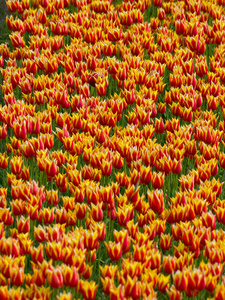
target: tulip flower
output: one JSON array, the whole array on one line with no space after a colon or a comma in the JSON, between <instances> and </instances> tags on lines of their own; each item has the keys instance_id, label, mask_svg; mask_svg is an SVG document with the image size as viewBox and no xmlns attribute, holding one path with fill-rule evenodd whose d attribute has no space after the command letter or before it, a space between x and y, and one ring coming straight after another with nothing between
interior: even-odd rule
<instances>
[{"instance_id":1,"label":"tulip flower","mask_svg":"<svg viewBox=\"0 0 225 300\"><path fill-rule=\"evenodd\" d=\"M158 290L163 293L164 293L168 290L170 281L170 277L168 276L164 276L162 273L159 277L158 282Z\"/></svg>"},{"instance_id":2,"label":"tulip flower","mask_svg":"<svg viewBox=\"0 0 225 300\"><path fill-rule=\"evenodd\" d=\"M31 251L32 262L33 261L35 263L42 263L44 258L43 248L43 244L40 244L38 247L38 248L33 247Z\"/></svg>"},{"instance_id":3,"label":"tulip flower","mask_svg":"<svg viewBox=\"0 0 225 300\"><path fill-rule=\"evenodd\" d=\"M193 228L191 228L189 229L185 230L181 229L183 230L182 233L182 239L183 243L187 246L191 246L193 242L193 237L194 233L193 232Z\"/></svg>"},{"instance_id":4,"label":"tulip flower","mask_svg":"<svg viewBox=\"0 0 225 300\"><path fill-rule=\"evenodd\" d=\"M53 209L45 208L43 208L40 212L38 218L39 222L41 223L43 222L45 224L51 224L54 220L54 214Z\"/></svg>"},{"instance_id":5,"label":"tulip flower","mask_svg":"<svg viewBox=\"0 0 225 300\"><path fill-rule=\"evenodd\" d=\"M79 275L77 270L76 267L69 267L63 264L62 271L64 282L65 285L71 287L76 287L78 285L79 279Z\"/></svg>"},{"instance_id":6,"label":"tulip flower","mask_svg":"<svg viewBox=\"0 0 225 300\"><path fill-rule=\"evenodd\" d=\"M13 130L15 135L17 139L26 140L27 136L27 132L26 123L27 122L23 121L22 124L18 123L19 122L14 122L13 125Z\"/></svg>"},{"instance_id":7,"label":"tulip flower","mask_svg":"<svg viewBox=\"0 0 225 300\"><path fill-rule=\"evenodd\" d=\"M182 294L176 289L174 285L172 285L170 289L171 290L167 290L167 294L168 294L171 300L175 300L182 299Z\"/></svg>"},{"instance_id":8,"label":"tulip flower","mask_svg":"<svg viewBox=\"0 0 225 300\"><path fill-rule=\"evenodd\" d=\"M115 287L114 282L111 278L107 277L103 278L101 276L101 281L103 286L103 290L104 294L109 295L111 294L110 289L116 288Z\"/></svg>"},{"instance_id":9,"label":"tulip flower","mask_svg":"<svg viewBox=\"0 0 225 300\"><path fill-rule=\"evenodd\" d=\"M14 48L20 47L24 47L25 45L25 43L23 37L20 36L22 35L18 32L14 32L8 37L10 37L12 44Z\"/></svg>"},{"instance_id":10,"label":"tulip flower","mask_svg":"<svg viewBox=\"0 0 225 300\"><path fill-rule=\"evenodd\" d=\"M102 175L105 176L110 176L110 175L112 171L112 162L108 162L104 160L103 159L101 167Z\"/></svg>"},{"instance_id":11,"label":"tulip flower","mask_svg":"<svg viewBox=\"0 0 225 300\"><path fill-rule=\"evenodd\" d=\"M215 215L214 215L210 212L208 213L204 213L202 216L202 221L203 227L204 225L207 229L208 227L211 228L213 230L215 229L216 225L216 220Z\"/></svg>"},{"instance_id":12,"label":"tulip flower","mask_svg":"<svg viewBox=\"0 0 225 300\"><path fill-rule=\"evenodd\" d=\"M98 232L91 232L85 231L84 234L84 247L88 249L89 250L98 249L99 245L98 240Z\"/></svg>"},{"instance_id":13,"label":"tulip flower","mask_svg":"<svg viewBox=\"0 0 225 300\"><path fill-rule=\"evenodd\" d=\"M120 260L122 253L122 247L121 243L117 243L113 242L110 241L108 244L105 242L104 242L107 252L110 257L110 258L112 261L116 261Z\"/></svg>"},{"instance_id":14,"label":"tulip flower","mask_svg":"<svg viewBox=\"0 0 225 300\"><path fill-rule=\"evenodd\" d=\"M102 221L103 217L102 204L101 202L101 204L97 203L97 205L95 205L92 203L91 202L92 212L92 216L95 221L95 222L99 222Z\"/></svg>"},{"instance_id":15,"label":"tulip flower","mask_svg":"<svg viewBox=\"0 0 225 300\"><path fill-rule=\"evenodd\" d=\"M172 274L172 273L175 269L175 258L174 258L170 256L163 256L163 266L164 272L168 274Z\"/></svg>"},{"instance_id":16,"label":"tulip flower","mask_svg":"<svg viewBox=\"0 0 225 300\"><path fill-rule=\"evenodd\" d=\"M161 234L163 235L161 235L160 244L160 249L161 247L162 251L166 251L170 249L171 247L172 240L172 236L168 235Z\"/></svg>"},{"instance_id":17,"label":"tulip flower","mask_svg":"<svg viewBox=\"0 0 225 300\"><path fill-rule=\"evenodd\" d=\"M187 285L187 279L186 275L182 272L178 270L173 276L174 283L175 287L178 291L182 292L186 289Z\"/></svg>"},{"instance_id":18,"label":"tulip flower","mask_svg":"<svg viewBox=\"0 0 225 300\"><path fill-rule=\"evenodd\" d=\"M138 245L134 245L133 247L134 251L133 254L135 261L136 261L140 262L145 263L147 258L147 250L145 245L139 246Z\"/></svg>"},{"instance_id":19,"label":"tulip flower","mask_svg":"<svg viewBox=\"0 0 225 300\"><path fill-rule=\"evenodd\" d=\"M148 185L151 181L151 169L152 168L148 167L141 166L141 182L144 184Z\"/></svg>"},{"instance_id":20,"label":"tulip flower","mask_svg":"<svg viewBox=\"0 0 225 300\"><path fill-rule=\"evenodd\" d=\"M205 288L205 277L204 273L197 269L194 269L194 270L187 272L188 284L187 283L188 288L192 291L196 290L201 291Z\"/></svg>"},{"instance_id":21,"label":"tulip flower","mask_svg":"<svg viewBox=\"0 0 225 300\"><path fill-rule=\"evenodd\" d=\"M28 219L25 219L23 216L18 220L17 225L18 233L28 233L30 229L30 221L29 217Z\"/></svg>"},{"instance_id":22,"label":"tulip flower","mask_svg":"<svg viewBox=\"0 0 225 300\"><path fill-rule=\"evenodd\" d=\"M206 290L211 293L215 290L217 283L217 276L212 276L214 275L210 274L206 277L205 288Z\"/></svg>"},{"instance_id":23,"label":"tulip flower","mask_svg":"<svg viewBox=\"0 0 225 300\"><path fill-rule=\"evenodd\" d=\"M81 280L79 282L79 290L82 294L85 300L94 300L95 298L96 293L98 286L94 281L88 281L90 282Z\"/></svg>"},{"instance_id":24,"label":"tulip flower","mask_svg":"<svg viewBox=\"0 0 225 300\"><path fill-rule=\"evenodd\" d=\"M157 253L152 253L152 255L150 259L151 265L151 270L153 270L157 269L157 271L159 270L161 262L161 252L155 252Z\"/></svg>"},{"instance_id":25,"label":"tulip flower","mask_svg":"<svg viewBox=\"0 0 225 300\"><path fill-rule=\"evenodd\" d=\"M125 295L128 297L132 297L134 299L139 299L141 296L141 287L139 282L138 282L136 277L134 278L132 278L128 275L125 285Z\"/></svg>"},{"instance_id":26,"label":"tulip flower","mask_svg":"<svg viewBox=\"0 0 225 300\"><path fill-rule=\"evenodd\" d=\"M0 168L2 169L6 169L8 165L8 161L9 157L6 156L6 153L2 154L4 155L0 154Z\"/></svg>"},{"instance_id":27,"label":"tulip flower","mask_svg":"<svg viewBox=\"0 0 225 300\"><path fill-rule=\"evenodd\" d=\"M57 162L54 158L52 161L48 159L45 160L46 164L45 170L46 172L47 178L52 178L56 176L59 172L59 168L58 167Z\"/></svg>"},{"instance_id":28,"label":"tulip flower","mask_svg":"<svg viewBox=\"0 0 225 300\"><path fill-rule=\"evenodd\" d=\"M8 286L4 286L2 285L0 289L0 296L2 300L7 300L9 297L9 293L7 287Z\"/></svg>"},{"instance_id":29,"label":"tulip flower","mask_svg":"<svg viewBox=\"0 0 225 300\"><path fill-rule=\"evenodd\" d=\"M12 173L16 175L21 173L22 170L23 160L21 156L16 156L12 158L10 162L11 164L11 169Z\"/></svg>"},{"instance_id":30,"label":"tulip flower","mask_svg":"<svg viewBox=\"0 0 225 300\"><path fill-rule=\"evenodd\" d=\"M34 228L34 235L35 239L39 242L42 242L47 240L47 236L46 229L39 225L39 226Z\"/></svg>"},{"instance_id":31,"label":"tulip flower","mask_svg":"<svg viewBox=\"0 0 225 300\"><path fill-rule=\"evenodd\" d=\"M161 190L155 190L152 192L149 190L147 190L147 192L150 208L156 213L160 214L162 213L164 208L163 191Z\"/></svg>"},{"instance_id":32,"label":"tulip flower","mask_svg":"<svg viewBox=\"0 0 225 300\"><path fill-rule=\"evenodd\" d=\"M59 200L58 194L58 190L54 190L50 191L46 191L46 199L48 203L49 204L55 206L58 204Z\"/></svg>"},{"instance_id":33,"label":"tulip flower","mask_svg":"<svg viewBox=\"0 0 225 300\"><path fill-rule=\"evenodd\" d=\"M129 205L124 205L123 208L119 208L118 206L117 219L117 220L121 227L122 226L126 226L127 222L129 222L132 216L133 212L133 206Z\"/></svg>"},{"instance_id":34,"label":"tulip flower","mask_svg":"<svg viewBox=\"0 0 225 300\"><path fill-rule=\"evenodd\" d=\"M21 286L23 284L24 280L24 272L23 268L12 268L10 272L10 277L13 285L17 286Z\"/></svg>"},{"instance_id":35,"label":"tulip flower","mask_svg":"<svg viewBox=\"0 0 225 300\"><path fill-rule=\"evenodd\" d=\"M49 284L51 287L56 289L62 287L64 282L63 281L63 277L62 272L60 268L53 268L51 271L50 268L47 272L47 280Z\"/></svg>"},{"instance_id":36,"label":"tulip flower","mask_svg":"<svg viewBox=\"0 0 225 300\"><path fill-rule=\"evenodd\" d=\"M182 166L181 165L181 160L177 161L178 160L174 159L172 169L172 173L177 174L179 174L181 171Z\"/></svg>"},{"instance_id":37,"label":"tulip flower","mask_svg":"<svg viewBox=\"0 0 225 300\"><path fill-rule=\"evenodd\" d=\"M0 140L5 140L7 136L7 125L5 124L2 125L4 126L0 126Z\"/></svg>"}]
</instances>

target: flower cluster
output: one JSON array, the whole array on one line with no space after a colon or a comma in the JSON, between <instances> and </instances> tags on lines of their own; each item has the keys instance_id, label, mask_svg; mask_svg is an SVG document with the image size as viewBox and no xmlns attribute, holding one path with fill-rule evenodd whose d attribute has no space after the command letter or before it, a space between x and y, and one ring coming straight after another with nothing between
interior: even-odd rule
<instances>
[{"instance_id":1,"label":"flower cluster","mask_svg":"<svg viewBox=\"0 0 225 300\"><path fill-rule=\"evenodd\" d=\"M9 45L0 43L0 61L2 102L0 110L0 299L55 299L59 300L84 299L156 299L165 293L169 299L192 298L199 294L202 299L225 299L225 278L224 274L225 252L225 205L223 185L225 165L225 25L224 0L188 0L182 1L142 0L138 1L74 0L6 0L11 16L5 19L10 32Z\"/></svg>"}]
</instances>

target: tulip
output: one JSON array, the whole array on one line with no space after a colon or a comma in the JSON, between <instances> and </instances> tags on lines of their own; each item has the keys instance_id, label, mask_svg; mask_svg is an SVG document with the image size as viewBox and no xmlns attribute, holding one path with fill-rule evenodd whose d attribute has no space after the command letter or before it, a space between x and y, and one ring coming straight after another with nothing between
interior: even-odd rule
<instances>
[{"instance_id":1,"label":"tulip","mask_svg":"<svg viewBox=\"0 0 225 300\"><path fill-rule=\"evenodd\" d=\"M214 230L216 226L216 220L215 215L212 214L212 212L208 212L210 213L204 213L202 216L202 222L203 226L205 226L207 228L212 228L210 229Z\"/></svg>"},{"instance_id":2,"label":"tulip","mask_svg":"<svg viewBox=\"0 0 225 300\"><path fill-rule=\"evenodd\" d=\"M27 122L23 121L22 124L18 123L19 122L14 122L13 125L13 130L15 135L17 139L26 140L27 136L27 132L26 123Z\"/></svg>"},{"instance_id":3,"label":"tulip","mask_svg":"<svg viewBox=\"0 0 225 300\"><path fill-rule=\"evenodd\" d=\"M218 207L215 209L216 217L218 222L224 224L225 222L225 209L220 207Z\"/></svg>"},{"instance_id":4,"label":"tulip","mask_svg":"<svg viewBox=\"0 0 225 300\"><path fill-rule=\"evenodd\" d=\"M45 160L46 164L45 170L46 172L47 178L52 178L56 176L59 172L59 170L56 159L53 159L52 161L48 159Z\"/></svg>"},{"instance_id":5,"label":"tulip","mask_svg":"<svg viewBox=\"0 0 225 300\"><path fill-rule=\"evenodd\" d=\"M197 269L193 269L195 270L189 271L187 273L187 279L188 285L187 283L188 288L192 291L199 290L197 291L202 291L205 287L205 277L204 273Z\"/></svg>"},{"instance_id":6,"label":"tulip","mask_svg":"<svg viewBox=\"0 0 225 300\"><path fill-rule=\"evenodd\" d=\"M104 294L109 295L110 295L110 289L116 288L115 287L114 282L111 278L107 277L103 278L101 276L101 281L103 286L103 290Z\"/></svg>"},{"instance_id":7,"label":"tulip","mask_svg":"<svg viewBox=\"0 0 225 300\"><path fill-rule=\"evenodd\" d=\"M85 263L85 267L83 273L82 271L82 275L84 279L88 279L92 276L92 272L93 266L89 266L88 264L86 265Z\"/></svg>"},{"instance_id":8,"label":"tulip","mask_svg":"<svg viewBox=\"0 0 225 300\"><path fill-rule=\"evenodd\" d=\"M125 227L127 223L128 222L129 222L132 216L133 211L133 207L131 206L127 206L129 205L125 206L125 204L123 208L119 208L118 206L117 219L118 223L120 226L124 226Z\"/></svg>"},{"instance_id":9,"label":"tulip","mask_svg":"<svg viewBox=\"0 0 225 300\"><path fill-rule=\"evenodd\" d=\"M164 276L162 273L159 277L157 287L158 285L158 290L163 293L164 293L168 290L170 282L170 276Z\"/></svg>"},{"instance_id":10,"label":"tulip","mask_svg":"<svg viewBox=\"0 0 225 300\"><path fill-rule=\"evenodd\" d=\"M68 220L68 214L65 208L64 207L61 209L56 209L55 218L56 223L62 224L66 224Z\"/></svg>"},{"instance_id":11,"label":"tulip","mask_svg":"<svg viewBox=\"0 0 225 300\"><path fill-rule=\"evenodd\" d=\"M193 228L190 228L186 230L182 229L182 239L183 243L187 246L191 246L193 242L193 237L194 233L193 232Z\"/></svg>"},{"instance_id":12,"label":"tulip","mask_svg":"<svg viewBox=\"0 0 225 300\"><path fill-rule=\"evenodd\" d=\"M113 233L115 240L116 243L121 243L122 245L122 254L124 254L130 250L130 244L131 240L128 234L127 230L122 229L124 230L117 232L119 231L114 230Z\"/></svg>"},{"instance_id":13,"label":"tulip","mask_svg":"<svg viewBox=\"0 0 225 300\"><path fill-rule=\"evenodd\" d=\"M67 286L72 287L76 287L78 285L79 279L79 274L76 268L77 267L71 266L73 267L69 267L65 265L63 265L62 270L63 277L64 283Z\"/></svg>"},{"instance_id":14,"label":"tulip","mask_svg":"<svg viewBox=\"0 0 225 300\"><path fill-rule=\"evenodd\" d=\"M88 249L89 250L98 249L99 245L98 240L98 232L94 231L96 232L90 232L86 230L84 233L84 247Z\"/></svg>"},{"instance_id":15,"label":"tulip","mask_svg":"<svg viewBox=\"0 0 225 300\"><path fill-rule=\"evenodd\" d=\"M112 261L116 261L120 260L122 253L122 247L121 243L117 243L109 241L109 243L104 242L107 252L109 256Z\"/></svg>"},{"instance_id":16,"label":"tulip","mask_svg":"<svg viewBox=\"0 0 225 300\"><path fill-rule=\"evenodd\" d=\"M120 154L118 154L120 153L116 151L114 154L112 164L115 169L121 169L123 166L123 160Z\"/></svg>"},{"instance_id":17,"label":"tulip","mask_svg":"<svg viewBox=\"0 0 225 300\"><path fill-rule=\"evenodd\" d=\"M21 286L23 284L24 280L24 269L22 268L18 268L19 267L15 268L11 268L10 275L11 280L13 285L17 286Z\"/></svg>"},{"instance_id":18,"label":"tulip","mask_svg":"<svg viewBox=\"0 0 225 300\"><path fill-rule=\"evenodd\" d=\"M138 282L136 277L134 278L132 278L128 275L125 285L125 293L126 297L132 297L134 299L139 299L141 296L141 289L140 282Z\"/></svg>"},{"instance_id":19,"label":"tulip","mask_svg":"<svg viewBox=\"0 0 225 300\"><path fill-rule=\"evenodd\" d=\"M168 294L171 300L182 300L182 294L177 290L176 289L174 285L172 285L170 290L171 291L167 290L167 294Z\"/></svg>"},{"instance_id":20,"label":"tulip","mask_svg":"<svg viewBox=\"0 0 225 300\"><path fill-rule=\"evenodd\" d=\"M24 47L25 45L25 43L23 37L22 38L20 32L14 32L8 37L10 37L12 44L14 48L20 47Z\"/></svg>"},{"instance_id":21,"label":"tulip","mask_svg":"<svg viewBox=\"0 0 225 300\"><path fill-rule=\"evenodd\" d=\"M39 226L34 228L34 235L35 239L39 242L42 242L47 240L47 236L46 229L39 225Z\"/></svg>"},{"instance_id":22,"label":"tulip","mask_svg":"<svg viewBox=\"0 0 225 300\"><path fill-rule=\"evenodd\" d=\"M2 300L6 300L9 299L9 295L8 291L7 286L3 286L3 284L0 288L0 297Z\"/></svg>"},{"instance_id":23,"label":"tulip","mask_svg":"<svg viewBox=\"0 0 225 300\"><path fill-rule=\"evenodd\" d=\"M163 174L165 173L157 172L154 171L152 175L152 187L155 189L161 189L163 187L165 175Z\"/></svg>"},{"instance_id":24,"label":"tulip","mask_svg":"<svg viewBox=\"0 0 225 300\"><path fill-rule=\"evenodd\" d=\"M0 126L0 140L2 140L6 139L7 135L7 125L5 124L2 125L4 126Z\"/></svg>"},{"instance_id":25,"label":"tulip","mask_svg":"<svg viewBox=\"0 0 225 300\"><path fill-rule=\"evenodd\" d=\"M151 169L150 167L146 167L142 165L141 168L141 183L148 185L151 181Z\"/></svg>"},{"instance_id":26,"label":"tulip","mask_svg":"<svg viewBox=\"0 0 225 300\"><path fill-rule=\"evenodd\" d=\"M183 161L180 160L176 161L178 160L174 159L172 167L172 173L177 174L179 174L180 173L182 168L181 163Z\"/></svg>"},{"instance_id":27,"label":"tulip","mask_svg":"<svg viewBox=\"0 0 225 300\"><path fill-rule=\"evenodd\" d=\"M45 224L51 224L54 220L54 214L53 209L45 208L43 208L40 212L38 218L39 222L41 223L43 222Z\"/></svg>"},{"instance_id":28,"label":"tulip","mask_svg":"<svg viewBox=\"0 0 225 300\"><path fill-rule=\"evenodd\" d=\"M33 283L40 287L44 285L46 281L46 279L41 270L34 270L34 273L32 277L32 281L35 282Z\"/></svg>"},{"instance_id":29,"label":"tulip","mask_svg":"<svg viewBox=\"0 0 225 300\"><path fill-rule=\"evenodd\" d=\"M64 282L63 281L63 277L61 269L58 267L56 268L54 268L47 270L47 280L49 285L53 288L58 289L56 288L60 288L62 287Z\"/></svg>"},{"instance_id":30,"label":"tulip","mask_svg":"<svg viewBox=\"0 0 225 300\"><path fill-rule=\"evenodd\" d=\"M16 156L10 159L12 160L10 161L11 165L11 169L12 173L16 175L20 173L21 173L22 170L23 160L21 156Z\"/></svg>"},{"instance_id":31,"label":"tulip","mask_svg":"<svg viewBox=\"0 0 225 300\"><path fill-rule=\"evenodd\" d=\"M25 219L23 216L18 220L17 225L18 233L28 233L30 229L30 221L29 217L28 219Z\"/></svg>"},{"instance_id":32,"label":"tulip","mask_svg":"<svg viewBox=\"0 0 225 300\"><path fill-rule=\"evenodd\" d=\"M104 160L103 159L101 166L102 175L105 176L110 176L110 175L112 171L112 162L108 162Z\"/></svg>"},{"instance_id":33,"label":"tulip","mask_svg":"<svg viewBox=\"0 0 225 300\"><path fill-rule=\"evenodd\" d=\"M157 273L158 272L161 264L161 252L155 252L157 253L152 253L152 257L151 257L149 262L152 264L150 266L151 270L157 269Z\"/></svg>"},{"instance_id":34,"label":"tulip","mask_svg":"<svg viewBox=\"0 0 225 300\"><path fill-rule=\"evenodd\" d=\"M166 251L170 249L171 247L172 240L172 236L168 235L170 234L166 235L162 234L161 236L160 243L160 247L162 251Z\"/></svg>"},{"instance_id":35,"label":"tulip","mask_svg":"<svg viewBox=\"0 0 225 300\"><path fill-rule=\"evenodd\" d=\"M79 292L81 292L85 300L94 300L96 295L96 293L98 286L94 281L86 281L80 280L79 283Z\"/></svg>"},{"instance_id":36,"label":"tulip","mask_svg":"<svg viewBox=\"0 0 225 300\"><path fill-rule=\"evenodd\" d=\"M126 193L127 199L132 203L138 202L137 201L139 197L139 193L140 187L139 185L136 189L136 187L133 183L133 185L129 185L131 186L127 188ZM138 183L137 181L136 184Z\"/></svg>"},{"instance_id":37,"label":"tulip","mask_svg":"<svg viewBox=\"0 0 225 300\"><path fill-rule=\"evenodd\" d=\"M37 264L38 262L42 263L44 258L43 248L43 244L40 244L38 247L38 248L33 247L31 251L31 253L32 261Z\"/></svg>"},{"instance_id":38,"label":"tulip","mask_svg":"<svg viewBox=\"0 0 225 300\"><path fill-rule=\"evenodd\" d=\"M218 276L212 276L214 275L210 274L206 277L205 288L208 292L213 293L216 287L218 278L216 277Z\"/></svg>"},{"instance_id":39,"label":"tulip","mask_svg":"<svg viewBox=\"0 0 225 300\"><path fill-rule=\"evenodd\" d=\"M59 200L58 194L58 190L54 190L50 191L46 191L46 199L49 205L57 206L56 205L58 204Z\"/></svg>"},{"instance_id":40,"label":"tulip","mask_svg":"<svg viewBox=\"0 0 225 300\"><path fill-rule=\"evenodd\" d=\"M160 134L164 132L164 124L162 119L160 116L160 119L157 119L156 117L155 125L155 129L156 133L159 133Z\"/></svg>"},{"instance_id":41,"label":"tulip","mask_svg":"<svg viewBox=\"0 0 225 300\"><path fill-rule=\"evenodd\" d=\"M0 168L2 169L6 169L8 165L8 161L9 157L6 156L6 153L2 154L4 155L0 154Z\"/></svg>"},{"instance_id":42,"label":"tulip","mask_svg":"<svg viewBox=\"0 0 225 300\"><path fill-rule=\"evenodd\" d=\"M97 203L97 205L95 205L92 203L91 202L91 206L92 210L91 213L93 218L95 222L99 222L102 221L103 218L102 203L101 204Z\"/></svg>"},{"instance_id":43,"label":"tulip","mask_svg":"<svg viewBox=\"0 0 225 300\"><path fill-rule=\"evenodd\" d=\"M169 256L163 256L163 268L164 272L168 274L172 274L172 273L175 269L175 259L173 257Z\"/></svg>"},{"instance_id":44,"label":"tulip","mask_svg":"<svg viewBox=\"0 0 225 300\"><path fill-rule=\"evenodd\" d=\"M155 213L160 214L162 213L164 209L163 192L162 190L155 190L152 192L149 190L147 190L148 199L150 207Z\"/></svg>"},{"instance_id":45,"label":"tulip","mask_svg":"<svg viewBox=\"0 0 225 300\"><path fill-rule=\"evenodd\" d=\"M187 286L187 278L185 274L185 273L178 270L173 276L174 284L176 289L181 292L185 291L185 290Z\"/></svg>"}]
</instances>

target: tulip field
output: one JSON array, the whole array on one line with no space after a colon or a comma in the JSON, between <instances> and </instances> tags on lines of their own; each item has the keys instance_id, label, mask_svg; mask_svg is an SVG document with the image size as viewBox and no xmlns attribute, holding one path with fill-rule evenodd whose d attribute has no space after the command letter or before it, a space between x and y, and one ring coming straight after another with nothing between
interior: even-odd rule
<instances>
[{"instance_id":1,"label":"tulip field","mask_svg":"<svg viewBox=\"0 0 225 300\"><path fill-rule=\"evenodd\" d=\"M136 300L225 299L225 57L225 0L6 0L8 11L0 38L0 300L62 300L83 299Z\"/></svg>"}]
</instances>

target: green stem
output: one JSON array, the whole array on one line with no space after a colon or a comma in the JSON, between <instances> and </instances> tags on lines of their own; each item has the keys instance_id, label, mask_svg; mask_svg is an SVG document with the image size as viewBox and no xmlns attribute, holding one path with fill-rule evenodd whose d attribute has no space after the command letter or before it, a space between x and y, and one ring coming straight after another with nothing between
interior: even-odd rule
<instances>
[{"instance_id":1,"label":"green stem","mask_svg":"<svg viewBox=\"0 0 225 300\"><path fill-rule=\"evenodd\" d=\"M187 246L187 267L189 267L189 246Z\"/></svg>"},{"instance_id":2,"label":"green stem","mask_svg":"<svg viewBox=\"0 0 225 300\"><path fill-rule=\"evenodd\" d=\"M157 8L158 7L154 6L154 4L152 4L153 6L153 17L156 18L157 18Z\"/></svg>"},{"instance_id":3,"label":"green stem","mask_svg":"<svg viewBox=\"0 0 225 300\"><path fill-rule=\"evenodd\" d=\"M210 64L211 50L211 44L208 45L209 55L208 53L209 60L208 65L208 69L210 72Z\"/></svg>"},{"instance_id":4,"label":"green stem","mask_svg":"<svg viewBox=\"0 0 225 300\"><path fill-rule=\"evenodd\" d=\"M194 53L194 62L193 71L195 74L195 69L196 55L196 50Z\"/></svg>"},{"instance_id":5,"label":"green stem","mask_svg":"<svg viewBox=\"0 0 225 300\"><path fill-rule=\"evenodd\" d=\"M111 220L109 216L108 225L108 231L107 236L108 234L108 240L110 240L111 236Z\"/></svg>"},{"instance_id":6,"label":"green stem","mask_svg":"<svg viewBox=\"0 0 225 300\"><path fill-rule=\"evenodd\" d=\"M51 206L53 206L53 200L52 202L53 194L53 178L51 178Z\"/></svg>"},{"instance_id":7,"label":"green stem","mask_svg":"<svg viewBox=\"0 0 225 300\"><path fill-rule=\"evenodd\" d=\"M209 68L209 44L207 44L206 47L206 52L207 56L206 54L207 60L208 70Z\"/></svg>"},{"instance_id":8,"label":"green stem","mask_svg":"<svg viewBox=\"0 0 225 300\"><path fill-rule=\"evenodd\" d=\"M33 163L33 156L30 160L30 178L32 181L34 172ZM29 162L28 163L29 165Z\"/></svg>"},{"instance_id":9,"label":"green stem","mask_svg":"<svg viewBox=\"0 0 225 300\"><path fill-rule=\"evenodd\" d=\"M175 175L174 173L175 180L174 189L174 190L173 196L175 196L176 190L177 192L178 182L178 174Z\"/></svg>"},{"instance_id":10,"label":"green stem","mask_svg":"<svg viewBox=\"0 0 225 300\"><path fill-rule=\"evenodd\" d=\"M40 171L40 183L39 181L40 184L40 188L43 184L43 171Z\"/></svg>"},{"instance_id":11,"label":"green stem","mask_svg":"<svg viewBox=\"0 0 225 300\"><path fill-rule=\"evenodd\" d=\"M99 249L97 251L97 261L98 259L97 267L97 271L96 269L98 276L98 282L100 285L101 280L99 279L101 278L100 271L100 261L101 255Z\"/></svg>"}]
</instances>

